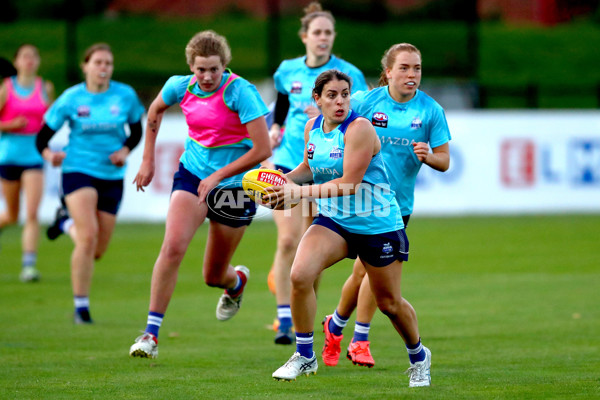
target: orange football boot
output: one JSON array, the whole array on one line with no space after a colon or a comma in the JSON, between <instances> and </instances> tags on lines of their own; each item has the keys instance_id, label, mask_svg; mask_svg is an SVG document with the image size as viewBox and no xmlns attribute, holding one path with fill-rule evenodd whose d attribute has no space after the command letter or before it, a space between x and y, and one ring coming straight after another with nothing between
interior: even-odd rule
<instances>
[{"instance_id":1,"label":"orange football boot","mask_svg":"<svg viewBox=\"0 0 600 400\"><path fill-rule=\"evenodd\" d=\"M336 366L340 357L341 349L340 345L343 338L343 334L338 336L331 333L329 329L329 323L332 318L332 314L325 317L322 323L323 325L323 331L325 334L325 341L322 352L322 358L326 366Z\"/></svg>"},{"instance_id":2,"label":"orange football boot","mask_svg":"<svg viewBox=\"0 0 600 400\"><path fill-rule=\"evenodd\" d=\"M355 342L351 342L347 350L347 358L355 365L365 366L371 368L374 366L375 362L370 352L369 346L371 342L367 341L357 341Z\"/></svg>"}]
</instances>

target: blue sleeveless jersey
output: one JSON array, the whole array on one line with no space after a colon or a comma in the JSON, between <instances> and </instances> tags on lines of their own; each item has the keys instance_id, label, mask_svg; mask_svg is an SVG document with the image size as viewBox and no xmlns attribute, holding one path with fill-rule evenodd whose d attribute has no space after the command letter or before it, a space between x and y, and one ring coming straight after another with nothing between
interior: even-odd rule
<instances>
[{"instance_id":1,"label":"blue sleeveless jersey","mask_svg":"<svg viewBox=\"0 0 600 400\"><path fill-rule=\"evenodd\" d=\"M370 120L380 139L382 146L381 151L390 180L392 189L396 192L396 198L401 208L402 215L409 215L413 213L415 181L422 164L414 153L412 142L427 142L432 149L448 142L451 138L448 126L443 108L434 100L424 92L417 90L415 96L409 101L405 103L398 103L389 94L388 86L376 88L368 92L355 93L351 99L352 109L362 116Z\"/></svg>"},{"instance_id":2,"label":"blue sleeveless jersey","mask_svg":"<svg viewBox=\"0 0 600 400\"><path fill-rule=\"evenodd\" d=\"M274 150L273 163L289 169L293 169L303 162L304 136L304 128L309 119L304 111L307 106L316 106L312 96L312 91L315 81L319 74L330 69L336 69L350 76L352 80L352 92L368 89L365 79L361 71L353 65L333 55L325 65L315 68L311 68L306 65L306 56L283 61L274 74L275 87L278 92L289 96L290 105L285 123L284 134L280 145Z\"/></svg>"},{"instance_id":3,"label":"blue sleeveless jersey","mask_svg":"<svg viewBox=\"0 0 600 400\"><path fill-rule=\"evenodd\" d=\"M371 160L356 194L330 198L316 199L319 213L331 219L350 232L370 235L399 230L404 226L394 192L390 190L390 185L380 151ZM344 148L345 150L344 136L348 125L360 116L352 111L343 123L329 133L324 133L322 128L323 116L318 116L310 132L307 147L308 161L315 184L321 184L343 176Z\"/></svg>"},{"instance_id":4,"label":"blue sleeveless jersey","mask_svg":"<svg viewBox=\"0 0 600 400\"><path fill-rule=\"evenodd\" d=\"M142 117L144 109L135 91L129 85L111 80L108 89L101 93L93 93L88 91L84 82L67 89L50 108L45 115L46 124L55 131L60 129L66 121L70 129L68 144L64 150L67 154L61 167L64 173L76 172L83 173L99 179L112 180L124 179L125 167L114 166L108 157L114 152L122 148L127 137L124 124L139 122Z\"/></svg>"}]
</instances>

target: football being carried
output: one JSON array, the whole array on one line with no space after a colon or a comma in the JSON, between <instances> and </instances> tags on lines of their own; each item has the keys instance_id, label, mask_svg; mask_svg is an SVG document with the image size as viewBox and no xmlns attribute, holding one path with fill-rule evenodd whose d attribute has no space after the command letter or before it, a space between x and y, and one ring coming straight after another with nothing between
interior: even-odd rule
<instances>
[{"instance_id":1,"label":"football being carried","mask_svg":"<svg viewBox=\"0 0 600 400\"><path fill-rule=\"evenodd\" d=\"M288 183L288 181L284 173L278 170L262 168L247 171L244 175L242 181L242 185L245 192L256 203L269 208L276 209L284 209L291 208L297 205L297 202L285 201L283 198L279 199L274 204L273 202L267 203L263 202L263 197L268 194L268 189L277 186L283 186Z\"/></svg>"}]
</instances>

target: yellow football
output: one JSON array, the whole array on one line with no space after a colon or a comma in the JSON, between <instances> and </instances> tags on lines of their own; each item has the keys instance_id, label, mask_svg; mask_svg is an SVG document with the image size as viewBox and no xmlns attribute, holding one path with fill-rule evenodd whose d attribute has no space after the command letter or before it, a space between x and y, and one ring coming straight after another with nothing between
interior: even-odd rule
<instances>
[{"instance_id":1,"label":"yellow football","mask_svg":"<svg viewBox=\"0 0 600 400\"><path fill-rule=\"evenodd\" d=\"M246 194L255 202L262 205L262 198L266 193L267 188L275 186L281 186L287 183L285 176L281 171L270 169L255 169L247 171L242 178L242 186Z\"/></svg>"}]
</instances>

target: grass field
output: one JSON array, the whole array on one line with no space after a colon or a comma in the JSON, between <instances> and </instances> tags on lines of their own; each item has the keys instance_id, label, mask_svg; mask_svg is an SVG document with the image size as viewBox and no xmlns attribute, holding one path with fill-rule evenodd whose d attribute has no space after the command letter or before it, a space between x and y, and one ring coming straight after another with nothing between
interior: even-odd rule
<instances>
[{"instance_id":1,"label":"grass field","mask_svg":"<svg viewBox=\"0 0 600 400\"><path fill-rule=\"evenodd\" d=\"M213 314L220 291L204 286L200 269L207 226L199 231L182 266L176 291L161 330L159 359L129 359L128 348L145 325L151 270L162 239L163 225L118 224L110 250L97 265L91 297L94 326L74 326L71 319L72 307L68 262L72 244L64 236L55 242L41 241L38 264L43 276L38 284L23 284L18 281L20 257L18 228L3 231L0 260L0 399L381 399L404 398L435 399L533 399L596 398L600 397L600 249L600 215L540 216L451 218L413 217L408 233L412 255L404 270L403 293L417 309L423 341L433 352L432 387L409 390L404 370L409 366L404 345L383 315L377 314L371 329L372 350L377 365L372 369L354 366L344 358L336 368L325 367L321 361L318 375L288 383L271 380L271 373L288 359L294 347L273 345L273 334L264 327L273 320L276 304L265 283L275 244L275 228L271 221L258 221L249 228L233 262L247 264L252 272L241 312L229 322L218 322ZM352 263L344 261L324 273L318 301L318 317L332 312ZM319 352L323 339L319 320L315 321L315 347ZM352 318L342 345L346 346L352 334Z\"/></svg>"}]
</instances>

